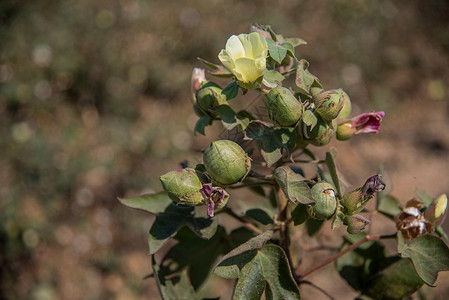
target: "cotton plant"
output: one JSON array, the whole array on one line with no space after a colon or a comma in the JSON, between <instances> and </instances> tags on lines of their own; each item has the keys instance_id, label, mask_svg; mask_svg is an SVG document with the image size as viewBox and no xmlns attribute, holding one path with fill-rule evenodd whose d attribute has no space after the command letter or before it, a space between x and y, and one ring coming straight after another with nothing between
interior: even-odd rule
<instances>
[{"instance_id":1,"label":"cotton plant","mask_svg":"<svg viewBox=\"0 0 449 300\"><path fill-rule=\"evenodd\" d=\"M160 177L162 192L119 200L125 205L146 211L156 217L149 231L148 241L155 280L163 299L199 299L197 292L212 276L235 280L231 299L260 299L264 294L266 299L300 299L300 287L305 284L312 285L332 300L331 295L306 278L331 263L347 283L360 294L358 299L402 299L414 293L424 285L434 286L439 271L449 270L449 249L446 244L447 238L441 226L447 211L447 195L434 198L422 193L401 207L401 201L390 194L389 182L378 172L360 182L360 187L347 192L335 163L337 151L330 147L322 158L313 153L319 147L326 147L332 139L348 140L362 134L378 134L386 112L374 111L351 117L352 104L348 93L339 88L326 89L317 77L309 71L309 62L296 56L295 48L307 44L302 38L286 38L265 25L254 25L251 32L231 36L218 55L219 64L200 59L210 70L207 76L205 69L194 67L191 80L192 106L199 119L193 133L205 135L207 127L215 122L221 123L230 136L241 135L243 139L221 139L212 141L204 150L202 162L194 166L183 163L181 168L168 171ZM326 226L340 236L345 228L340 250L306 271L301 264L307 254L293 251L293 245L301 242L292 240L294 231L315 239ZM391 220L397 230L378 235L368 233L374 213L382 214ZM263 113L236 109L235 101L245 101L249 90L259 94L264 107ZM382 243L383 239L397 239L397 253L388 257ZM220 215L228 215L241 225L230 232ZM245 188L253 192L255 201L243 201L238 193ZM213 81L212 77L229 78L225 88ZM305 165L314 167L312 172L303 170Z\"/></svg>"}]
</instances>

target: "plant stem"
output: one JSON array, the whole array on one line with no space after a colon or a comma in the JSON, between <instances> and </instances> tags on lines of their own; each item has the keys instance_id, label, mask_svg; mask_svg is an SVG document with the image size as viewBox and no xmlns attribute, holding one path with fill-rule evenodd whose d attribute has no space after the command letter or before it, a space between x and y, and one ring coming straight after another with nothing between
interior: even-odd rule
<instances>
[{"instance_id":1,"label":"plant stem","mask_svg":"<svg viewBox=\"0 0 449 300\"><path fill-rule=\"evenodd\" d=\"M239 185L228 186L227 188L231 189L235 189L249 187L253 186L268 185L273 185L273 183L264 181L257 181L259 182L254 182L238 184Z\"/></svg>"},{"instance_id":2,"label":"plant stem","mask_svg":"<svg viewBox=\"0 0 449 300\"><path fill-rule=\"evenodd\" d=\"M225 208L216 214L223 212L231 216L237 220L243 223L244 226L258 235L262 234L263 232L254 225L247 220L238 215L231 209L226 207L227 208Z\"/></svg>"},{"instance_id":3,"label":"plant stem","mask_svg":"<svg viewBox=\"0 0 449 300\"><path fill-rule=\"evenodd\" d=\"M286 255L293 278L297 281L299 279L295 272L291 258L291 254L289 248L289 226L285 221L287 220L288 208L288 203L286 200L283 191L278 184L276 191L276 197L278 201L278 206L280 214L279 215L279 220L281 225L280 232L280 246L284 251Z\"/></svg>"},{"instance_id":4,"label":"plant stem","mask_svg":"<svg viewBox=\"0 0 449 300\"><path fill-rule=\"evenodd\" d=\"M326 291L320 287L313 283L307 280L301 280L300 283L303 284L307 284L315 288L328 297L329 299L334 300L336 299Z\"/></svg>"},{"instance_id":5,"label":"plant stem","mask_svg":"<svg viewBox=\"0 0 449 300\"><path fill-rule=\"evenodd\" d=\"M377 235L373 236L371 235L367 235L363 238L357 242L351 245L347 248L343 250L335 255L329 258L320 264L307 271L300 275L301 278L303 278L318 270L339 258L345 254L357 248L363 244L369 241L376 240L391 238L395 238L396 234L391 234L393 235Z\"/></svg>"}]
</instances>

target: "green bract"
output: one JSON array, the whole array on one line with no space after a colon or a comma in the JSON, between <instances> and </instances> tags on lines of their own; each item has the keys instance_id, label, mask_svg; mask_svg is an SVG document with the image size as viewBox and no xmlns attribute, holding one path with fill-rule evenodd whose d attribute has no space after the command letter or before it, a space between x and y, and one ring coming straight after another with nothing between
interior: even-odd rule
<instances>
[{"instance_id":1,"label":"green bract","mask_svg":"<svg viewBox=\"0 0 449 300\"><path fill-rule=\"evenodd\" d=\"M195 170L191 168L184 169L180 169L171 171L161 176L160 179L164 189L168 194L171 199L175 202L188 205L204 205L203 197L200 191L202 184Z\"/></svg>"},{"instance_id":2,"label":"green bract","mask_svg":"<svg viewBox=\"0 0 449 300\"><path fill-rule=\"evenodd\" d=\"M334 214L336 210L337 205L337 201L335 197L335 193L334 189L332 185L326 182L319 182L314 185L311 190L313 198L316 202L308 206L308 211L311 216L317 219L327 219L331 218Z\"/></svg>"},{"instance_id":3,"label":"green bract","mask_svg":"<svg viewBox=\"0 0 449 300\"><path fill-rule=\"evenodd\" d=\"M206 149L204 153L204 165L208 174L209 174L216 183L223 185L227 185L239 182L246 176L251 167L251 163L249 158L241 147L235 142L228 140L219 140L211 143Z\"/></svg>"},{"instance_id":4,"label":"green bract","mask_svg":"<svg viewBox=\"0 0 449 300\"><path fill-rule=\"evenodd\" d=\"M222 94L222 89L218 85L213 82L208 81L201 85L199 89L196 93L196 97L197 103L199 107L203 112L207 114L211 114L211 110L210 112L209 109L222 105L227 104L226 96Z\"/></svg>"},{"instance_id":5,"label":"green bract","mask_svg":"<svg viewBox=\"0 0 449 300\"><path fill-rule=\"evenodd\" d=\"M332 90L326 91L318 95L318 96L315 102L316 106L316 111L323 119L327 121L331 121L337 117L342 109L345 101L344 92L340 89L338 90Z\"/></svg>"},{"instance_id":6,"label":"green bract","mask_svg":"<svg viewBox=\"0 0 449 300\"><path fill-rule=\"evenodd\" d=\"M332 122L329 124L317 115L317 124L311 130L309 126L304 126L304 136L306 140L310 141L310 143L316 146L322 146L328 144L333 136L335 135L335 130Z\"/></svg>"},{"instance_id":7,"label":"green bract","mask_svg":"<svg viewBox=\"0 0 449 300\"><path fill-rule=\"evenodd\" d=\"M233 35L227 40L225 49L222 49L218 56L223 65L236 76L237 80L246 83L255 81L264 74L266 67L266 59L268 52L268 47L265 38L260 34L256 32L253 32L249 34L241 34L237 36Z\"/></svg>"},{"instance_id":8,"label":"green bract","mask_svg":"<svg viewBox=\"0 0 449 300\"><path fill-rule=\"evenodd\" d=\"M267 94L265 103L269 117L276 126L286 127L295 126L302 116L303 112L303 106L301 102L296 99L292 92L288 89L283 87L279 87L269 90L271 91Z\"/></svg>"}]
</instances>

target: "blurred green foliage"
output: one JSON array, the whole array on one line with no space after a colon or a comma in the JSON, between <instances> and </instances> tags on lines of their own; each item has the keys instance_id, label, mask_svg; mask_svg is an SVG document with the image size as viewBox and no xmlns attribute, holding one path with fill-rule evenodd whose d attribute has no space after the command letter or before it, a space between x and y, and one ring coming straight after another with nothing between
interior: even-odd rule
<instances>
[{"instance_id":1,"label":"blurred green foliage","mask_svg":"<svg viewBox=\"0 0 449 300\"><path fill-rule=\"evenodd\" d=\"M375 109L392 109L414 99L447 100L449 36L448 26L449 3L442 0L408 2L399 0L365 1L356 0L318 1L283 0L279 1L196 0L185 2L170 0L31 1L1 0L0 6L0 295L6 299L143 299L155 292L154 286L142 282L143 266L149 264L145 244L141 242L150 221L123 208L115 199L126 194L138 194L144 190L160 190L158 175L172 169L185 158L196 159L189 149L201 149L203 140L192 140L193 125L196 120L190 105L189 82L193 65L199 65L195 57L202 57L218 63L216 56L230 35L248 31L251 23L271 24L276 31L303 38L310 44L300 49L299 57L307 57L315 74L332 87L341 86L362 106L372 99Z\"/></svg>"}]
</instances>

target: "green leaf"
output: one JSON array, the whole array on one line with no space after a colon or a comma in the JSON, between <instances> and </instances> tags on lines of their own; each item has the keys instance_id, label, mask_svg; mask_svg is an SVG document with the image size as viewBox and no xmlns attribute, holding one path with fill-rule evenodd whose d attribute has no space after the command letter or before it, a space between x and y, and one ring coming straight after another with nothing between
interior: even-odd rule
<instances>
[{"instance_id":1,"label":"green leaf","mask_svg":"<svg viewBox=\"0 0 449 300\"><path fill-rule=\"evenodd\" d=\"M380 272L370 278L372 279L366 282L366 287L362 290L362 294L378 300L388 299L397 300L403 299L417 291L423 284L423 282L416 272L410 259L403 258L405 259L398 259Z\"/></svg>"},{"instance_id":2,"label":"green leaf","mask_svg":"<svg viewBox=\"0 0 449 300\"><path fill-rule=\"evenodd\" d=\"M198 299L196 295L192 286L191 287L187 280L186 272L184 272L179 276L173 277L169 279L165 278L162 272L160 272L160 267L155 263L154 255L152 258L153 274L160 294L163 300L194 300Z\"/></svg>"},{"instance_id":3,"label":"green leaf","mask_svg":"<svg viewBox=\"0 0 449 300\"><path fill-rule=\"evenodd\" d=\"M236 81L232 81L222 89L222 94L226 96L226 98L228 101L234 98L238 95L238 91L239 87Z\"/></svg>"},{"instance_id":4,"label":"green leaf","mask_svg":"<svg viewBox=\"0 0 449 300\"><path fill-rule=\"evenodd\" d=\"M297 47L298 46L307 44L308 43L304 40L300 38L288 38L284 41L290 44L294 47Z\"/></svg>"},{"instance_id":5,"label":"green leaf","mask_svg":"<svg viewBox=\"0 0 449 300\"><path fill-rule=\"evenodd\" d=\"M308 126L310 126L310 130L314 128L316 125L318 121L318 120L314 113L310 110L305 110L304 115L303 113L302 119L303 123L304 123Z\"/></svg>"},{"instance_id":6,"label":"green leaf","mask_svg":"<svg viewBox=\"0 0 449 300\"><path fill-rule=\"evenodd\" d=\"M425 207L429 207L432 203L433 201L432 197L430 197L427 193L419 191L417 188L415 192L423 203Z\"/></svg>"},{"instance_id":7,"label":"green leaf","mask_svg":"<svg viewBox=\"0 0 449 300\"><path fill-rule=\"evenodd\" d=\"M243 131L254 118L251 114L244 110L240 111L236 114L229 105L221 105L215 108L221 119L223 125L227 130L231 130L237 126Z\"/></svg>"},{"instance_id":8,"label":"green leaf","mask_svg":"<svg viewBox=\"0 0 449 300\"><path fill-rule=\"evenodd\" d=\"M203 135L205 135L205 129L207 126L211 124L211 119L209 116L205 115L199 119L195 125L194 130L194 134L195 136L197 131L198 132Z\"/></svg>"},{"instance_id":9,"label":"green leaf","mask_svg":"<svg viewBox=\"0 0 449 300\"><path fill-rule=\"evenodd\" d=\"M156 214L161 213L165 211L167 207L173 203L165 191L153 194L148 194L130 198L118 198L119 201L126 206L148 212L152 214Z\"/></svg>"},{"instance_id":10,"label":"green leaf","mask_svg":"<svg viewBox=\"0 0 449 300\"><path fill-rule=\"evenodd\" d=\"M234 249L223 257L217 264L214 269L214 274L221 277L230 279L239 277L239 268L233 264L223 263L229 259L233 260L236 256L238 261L239 261L238 257L243 254L251 252L253 250L257 250L262 248L266 241L272 238L273 231L269 230L253 238L241 245Z\"/></svg>"},{"instance_id":11,"label":"green leaf","mask_svg":"<svg viewBox=\"0 0 449 300\"><path fill-rule=\"evenodd\" d=\"M335 158L337 154L337 153L336 149L332 148L330 151L326 152L326 163L328 167L333 183L333 184L336 189L338 197L341 197L341 190L337 172L335 162Z\"/></svg>"},{"instance_id":12,"label":"green leaf","mask_svg":"<svg viewBox=\"0 0 449 300\"><path fill-rule=\"evenodd\" d=\"M245 131L246 139L250 139L257 140L262 155L264 159L269 167L282 158L283 150L286 150L289 154L296 142L296 134L294 128L275 128L269 127L266 123L256 120L249 123Z\"/></svg>"},{"instance_id":13,"label":"green leaf","mask_svg":"<svg viewBox=\"0 0 449 300\"><path fill-rule=\"evenodd\" d=\"M449 249L445 243L440 238L430 235L424 235L410 241L407 241L398 247L398 252L404 257L409 257L412 261L417 273L426 284L432 287L438 277L438 271L449 270ZM398 235L399 240L401 235L399 233Z\"/></svg>"},{"instance_id":14,"label":"green leaf","mask_svg":"<svg viewBox=\"0 0 449 300\"><path fill-rule=\"evenodd\" d=\"M302 176L294 172L290 167L286 166L278 167L274 172L274 177L278 183L287 199L295 203L310 204L315 202L312 196L311 191L309 187L305 182L305 178Z\"/></svg>"},{"instance_id":15,"label":"green leaf","mask_svg":"<svg viewBox=\"0 0 449 300\"><path fill-rule=\"evenodd\" d=\"M234 230L229 236L223 227L219 226L215 235L210 240L206 240L199 237L186 228L180 229L174 238L179 242L171 248L164 257L161 264L164 273L169 275L180 271L188 266L188 271L189 277L194 288L198 289L201 285L208 277L212 268L218 257L230 251L235 247L253 237L253 233L245 228L241 228Z\"/></svg>"},{"instance_id":16,"label":"green leaf","mask_svg":"<svg viewBox=\"0 0 449 300\"><path fill-rule=\"evenodd\" d=\"M276 44L273 40L269 39L267 39L268 48L270 57L280 64L281 64L287 53L287 49L281 46Z\"/></svg>"},{"instance_id":17,"label":"green leaf","mask_svg":"<svg viewBox=\"0 0 449 300\"><path fill-rule=\"evenodd\" d=\"M281 83L285 78L282 74L274 70L266 70L264 73L263 81L262 81L264 85L270 88L273 88L277 87L281 85Z\"/></svg>"},{"instance_id":18,"label":"green leaf","mask_svg":"<svg viewBox=\"0 0 449 300\"><path fill-rule=\"evenodd\" d=\"M216 70L220 69L221 66L208 61L204 59L198 57L197 59L203 63L210 68L214 70Z\"/></svg>"},{"instance_id":19,"label":"green leaf","mask_svg":"<svg viewBox=\"0 0 449 300\"><path fill-rule=\"evenodd\" d=\"M293 218L294 224L295 226L303 224L307 219L308 219L309 215L307 211L307 206L299 203L295 207L292 211L291 214L292 220Z\"/></svg>"},{"instance_id":20,"label":"green leaf","mask_svg":"<svg viewBox=\"0 0 449 300\"><path fill-rule=\"evenodd\" d=\"M271 215L268 211L261 208L254 208L246 211L245 214L246 216L251 218L264 225L273 224L274 222Z\"/></svg>"},{"instance_id":21,"label":"green leaf","mask_svg":"<svg viewBox=\"0 0 449 300\"><path fill-rule=\"evenodd\" d=\"M220 268L228 268L233 267L238 278L237 283L234 288L233 299L260 299L266 285L268 293L270 299L300 299L299 290L292 276L286 256L282 249L276 245L268 244L259 249L254 249L241 253L236 256L231 256L221 261L217 267L216 272Z\"/></svg>"},{"instance_id":22,"label":"green leaf","mask_svg":"<svg viewBox=\"0 0 449 300\"><path fill-rule=\"evenodd\" d=\"M366 282L387 264L390 262L385 256L384 246L374 240L369 242L365 243L356 249L345 254L336 260L335 265L341 277L346 280L351 287L356 290L361 290L366 287ZM342 251L365 236L363 233L358 235L349 235L347 240L339 251Z\"/></svg>"},{"instance_id":23,"label":"green leaf","mask_svg":"<svg viewBox=\"0 0 449 300\"><path fill-rule=\"evenodd\" d=\"M148 242L150 250L150 254L153 254L159 250L166 242L170 238L175 235L181 226L186 225L197 235L206 239L210 238L215 234L218 224L216 219L197 217L194 216L194 208L190 206L178 205L173 203L168 206L164 212L158 213L149 233Z\"/></svg>"},{"instance_id":24,"label":"green leaf","mask_svg":"<svg viewBox=\"0 0 449 300\"><path fill-rule=\"evenodd\" d=\"M312 236L319 232L324 222L323 220L319 220L311 218L307 219L305 224L308 236Z\"/></svg>"},{"instance_id":25,"label":"green leaf","mask_svg":"<svg viewBox=\"0 0 449 300\"><path fill-rule=\"evenodd\" d=\"M398 200L394 197L390 195L386 195L378 199L377 204L377 210L384 215L391 219L395 218L393 217L402 211L400 209Z\"/></svg>"},{"instance_id":26,"label":"green leaf","mask_svg":"<svg viewBox=\"0 0 449 300\"><path fill-rule=\"evenodd\" d=\"M311 86L314 84L320 87L321 87L321 85L317 77L311 74L308 70L309 64L310 63L303 59L297 63L297 70L295 82L296 86L300 89L302 93L309 94Z\"/></svg>"}]
</instances>

